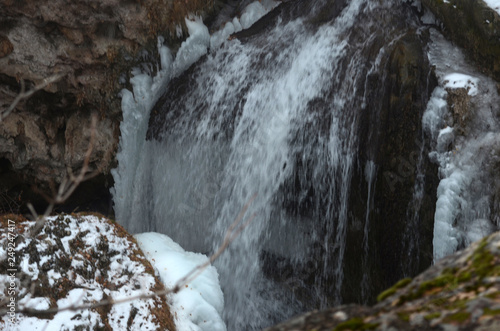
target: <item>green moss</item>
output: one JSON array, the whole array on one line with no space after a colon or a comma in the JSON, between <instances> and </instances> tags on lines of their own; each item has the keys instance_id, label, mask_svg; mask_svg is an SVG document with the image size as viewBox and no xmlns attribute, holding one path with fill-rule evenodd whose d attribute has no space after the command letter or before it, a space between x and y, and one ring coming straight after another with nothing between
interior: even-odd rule
<instances>
[{"instance_id":1,"label":"green moss","mask_svg":"<svg viewBox=\"0 0 500 331\"><path fill-rule=\"evenodd\" d=\"M500 297L500 292L493 292L495 293L491 293L487 295L486 296L486 297L492 299L496 299Z\"/></svg>"},{"instance_id":2,"label":"green moss","mask_svg":"<svg viewBox=\"0 0 500 331\"><path fill-rule=\"evenodd\" d=\"M378 302L382 301L388 297L391 296L396 293L397 288L396 290L394 287L392 287L384 291L377 296L377 300Z\"/></svg>"},{"instance_id":3,"label":"green moss","mask_svg":"<svg viewBox=\"0 0 500 331\"><path fill-rule=\"evenodd\" d=\"M441 316L441 313L437 312L433 312L435 313L431 313L425 316L424 318L429 321L433 319L438 318Z\"/></svg>"},{"instance_id":4,"label":"green moss","mask_svg":"<svg viewBox=\"0 0 500 331\"><path fill-rule=\"evenodd\" d=\"M444 322L455 322L462 323L469 319L470 317L470 313L462 311L450 315L446 317L443 321Z\"/></svg>"},{"instance_id":5,"label":"green moss","mask_svg":"<svg viewBox=\"0 0 500 331\"><path fill-rule=\"evenodd\" d=\"M480 243L478 247L474 252L472 259L472 266L476 274L481 278L483 278L493 273L496 268L492 267L494 260L494 255L486 248L487 244L487 238L484 238Z\"/></svg>"},{"instance_id":6,"label":"green moss","mask_svg":"<svg viewBox=\"0 0 500 331\"><path fill-rule=\"evenodd\" d=\"M420 298L428 291L434 288L443 287L453 282L455 278L454 275L448 274L438 276L437 278L428 281L422 282L419 286L417 290L410 291L409 293L400 297L399 305L404 303L410 301Z\"/></svg>"},{"instance_id":7,"label":"green moss","mask_svg":"<svg viewBox=\"0 0 500 331\"><path fill-rule=\"evenodd\" d=\"M402 279L396 283L393 287L396 287L394 288L398 289L402 288L411 282L413 280L410 278L405 278L403 279Z\"/></svg>"},{"instance_id":8,"label":"green moss","mask_svg":"<svg viewBox=\"0 0 500 331\"><path fill-rule=\"evenodd\" d=\"M373 330L380 324L378 323L365 323L362 318L353 318L349 320L348 320L337 325L333 331L354 330Z\"/></svg>"},{"instance_id":9,"label":"green moss","mask_svg":"<svg viewBox=\"0 0 500 331\"><path fill-rule=\"evenodd\" d=\"M426 281L422 282L418 287L418 289L410 291L409 293L400 297L400 305L406 302L414 300L422 297L426 292L436 288L446 288L452 290L458 288L460 284L470 280L472 277L470 271L465 271L460 273L456 276L457 269L453 268L454 269L448 268L444 269L441 275L433 279ZM446 302L441 299L437 299L442 303ZM392 289L387 290L386 292Z\"/></svg>"},{"instance_id":10,"label":"green moss","mask_svg":"<svg viewBox=\"0 0 500 331\"><path fill-rule=\"evenodd\" d=\"M400 297L399 305L400 305L406 302L421 298L426 292L436 288L445 288L449 290L453 290L457 288L462 284L471 280L472 276L471 271L461 271L457 268L445 268L442 272L440 276L430 280L422 282L416 289L413 289L406 294ZM443 299L436 299L435 305L441 306L447 302ZM390 289L385 292L387 292L393 289ZM390 296L393 293L389 293ZM500 271L500 265L499 268Z\"/></svg>"},{"instance_id":11,"label":"green moss","mask_svg":"<svg viewBox=\"0 0 500 331\"><path fill-rule=\"evenodd\" d=\"M465 309L466 307L466 305L469 300L467 299L461 299L463 300L458 300L450 303L446 305L446 308L451 309Z\"/></svg>"},{"instance_id":12,"label":"green moss","mask_svg":"<svg viewBox=\"0 0 500 331\"><path fill-rule=\"evenodd\" d=\"M441 274L443 275L447 274L454 275L457 273L458 269L456 268L447 268L443 269L443 270Z\"/></svg>"},{"instance_id":13,"label":"green moss","mask_svg":"<svg viewBox=\"0 0 500 331\"><path fill-rule=\"evenodd\" d=\"M469 271L465 271L461 273L460 272L457 278L458 278L458 282L461 283L469 281L471 278L471 273Z\"/></svg>"},{"instance_id":14,"label":"green moss","mask_svg":"<svg viewBox=\"0 0 500 331\"><path fill-rule=\"evenodd\" d=\"M384 291L377 296L377 301L382 301L388 297L394 294L398 289L402 288L411 282L413 280L410 278L404 278L399 281L394 285L390 288Z\"/></svg>"},{"instance_id":15,"label":"green moss","mask_svg":"<svg viewBox=\"0 0 500 331\"><path fill-rule=\"evenodd\" d=\"M491 268L488 274L488 276L500 276L500 265L496 265L495 267Z\"/></svg>"},{"instance_id":16,"label":"green moss","mask_svg":"<svg viewBox=\"0 0 500 331\"><path fill-rule=\"evenodd\" d=\"M496 309L484 308L483 313L483 315L500 315L500 309Z\"/></svg>"},{"instance_id":17,"label":"green moss","mask_svg":"<svg viewBox=\"0 0 500 331\"><path fill-rule=\"evenodd\" d=\"M410 316L410 314L406 312L400 312L396 314L398 315L398 317L402 320L406 322L409 322Z\"/></svg>"},{"instance_id":18,"label":"green moss","mask_svg":"<svg viewBox=\"0 0 500 331\"><path fill-rule=\"evenodd\" d=\"M430 302L430 303L435 305L439 307L440 307L444 305L448 302L447 299L443 298L435 298L437 299L432 299Z\"/></svg>"},{"instance_id":19,"label":"green moss","mask_svg":"<svg viewBox=\"0 0 500 331\"><path fill-rule=\"evenodd\" d=\"M364 323L363 319L359 318L353 318L351 319L346 321L339 324L335 327L334 331L351 330L359 330L359 329Z\"/></svg>"},{"instance_id":20,"label":"green moss","mask_svg":"<svg viewBox=\"0 0 500 331\"><path fill-rule=\"evenodd\" d=\"M444 287L451 283L453 283L455 278L454 275L449 274L446 274L439 276L434 279L427 281L421 283L418 290L422 295L425 292L434 288L440 287Z\"/></svg>"}]
</instances>

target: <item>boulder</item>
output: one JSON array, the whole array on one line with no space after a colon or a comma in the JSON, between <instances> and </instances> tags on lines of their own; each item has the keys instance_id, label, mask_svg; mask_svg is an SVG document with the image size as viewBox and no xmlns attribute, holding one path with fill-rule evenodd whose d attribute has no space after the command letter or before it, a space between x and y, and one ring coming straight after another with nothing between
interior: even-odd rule
<instances>
[{"instance_id":1,"label":"boulder","mask_svg":"<svg viewBox=\"0 0 500 331\"><path fill-rule=\"evenodd\" d=\"M16 305L14 317L4 313L10 309L7 301L0 302L0 328L12 330L47 328L60 330L64 329L79 330L175 330L174 322L165 296L155 296L152 292L164 290L164 286L156 275L154 269L139 248L135 239L116 223L99 215L81 214L65 215L61 214L47 218L40 231L34 238L31 234L31 229L36 223L15 215L7 215L0 217L1 226L0 233L0 278L2 282L0 289L4 298L14 298ZM121 299L148 294L152 297L139 298L116 305L95 305L105 300ZM83 305L92 306L88 308L74 309L56 311L64 308Z\"/></svg>"}]
</instances>

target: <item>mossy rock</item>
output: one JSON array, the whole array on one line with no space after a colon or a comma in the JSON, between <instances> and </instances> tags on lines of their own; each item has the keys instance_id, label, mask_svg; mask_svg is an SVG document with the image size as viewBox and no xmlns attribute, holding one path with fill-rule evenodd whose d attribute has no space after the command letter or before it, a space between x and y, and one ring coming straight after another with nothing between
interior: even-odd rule
<instances>
[{"instance_id":1,"label":"mossy rock","mask_svg":"<svg viewBox=\"0 0 500 331\"><path fill-rule=\"evenodd\" d=\"M388 289L383 292L377 297L377 301L382 301L388 297L396 293L397 290L404 287L411 282L411 278L404 278L396 283L394 286Z\"/></svg>"}]
</instances>

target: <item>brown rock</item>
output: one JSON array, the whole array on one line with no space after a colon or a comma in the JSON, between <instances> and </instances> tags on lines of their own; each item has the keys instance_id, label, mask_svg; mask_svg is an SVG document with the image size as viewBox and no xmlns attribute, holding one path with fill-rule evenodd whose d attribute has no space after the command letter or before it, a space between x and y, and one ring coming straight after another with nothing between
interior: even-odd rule
<instances>
[{"instance_id":1,"label":"brown rock","mask_svg":"<svg viewBox=\"0 0 500 331\"><path fill-rule=\"evenodd\" d=\"M64 160L66 164L75 164L82 165L85 158L85 155L89 147L90 138L92 133L90 122L87 114L76 113L67 120L65 134L65 149ZM118 142L114 135L115 130L113 122L108 119L98 120L94 136L94 142L92 146L92 152L90 162L96 162L96 167L100 169L109 166L110 159L113 151Z\"/></svg>"},{"instance_id":2,"label":"brown rock","mask_svg":"<svg viewBox=\"0 0 500 331\"><path fill-rule=\"evenodd\" d=\"M36 123L37 117L33 117L25 113L12 113L3 121L0 127L0 138L4 142L0 149L0 153L4 155L11 162L13 167L19 169L24 168L30 161L37 163L47 158L48 148L43 133Z\"/></svg>"},{"instance_id":3,"label":"brown rock","mask_svg":"<svg viewBox=\"0 0 500 331\"><path fill-rule=\"evenodd\" d=\"M471 106L470 101L471 97L468 93L468 89L462 88L455 89L447 88L447 102L451 110L452 110L454 122L459 125L456 127L460 130L458 132L462 134L465 133L465 130L468 118L471 111Z\"/></svg>"},{"instance_id":4,"label":"brown rock","mask_svg":"<svg viewBox=\"0 0 500 331\"><path fill-rule=\"evenodd\" d=\"M4 57L12 53L13 49L14 49L12 44L8 38L6 36L0 35L0 58Z\"/></svg>"},{"instance_id":5,"label":"brown rock","mask_svg":"<svg viewBox=\"0 0 500 331\"><path fill-rule=\"evenodd\" d=\"M76 29L68 28L63 26L59 27L59 28L66 38L72 41L75 45L79 45L83 43L84 39L84 35L83 34L80 30Z\"/></svg>"}]
</instances>

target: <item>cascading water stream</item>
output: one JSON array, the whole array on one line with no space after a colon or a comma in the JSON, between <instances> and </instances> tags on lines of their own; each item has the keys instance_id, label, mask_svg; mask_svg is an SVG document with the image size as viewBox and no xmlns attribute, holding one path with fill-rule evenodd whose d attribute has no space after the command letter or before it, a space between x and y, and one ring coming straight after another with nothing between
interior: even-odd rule
<instances>
[{"instance_id":1,"label":"cascading water stream","mask_svg":"<svg viewBox=\"0 0 500 331\"><path fill-rule=\"evenodd\" d=\"M366 180L368 184L368 192L366 206L366 210L365 223L363 232L363 245L364 253L362 269L363 269L363 277L361 283L361 298L364 303L368 302L370 294L370 290L371 286L370 281L370 272L368 267L369 251L369 245L370 213L373 207L373 196L376 174L376 164L372 161L367 161L365 168L365 172Z\"/></svg>"},{"instance_id":2,"label":"cascading water stream","mask_svg":"<svg viewBox=\"0 0 500 331\"><path fill-rule=\"evenodd\" d=\"M419 255L420 239L419 228L421 227L420 216L419 212L422 205L422 200L424 197L424 185L425 178L423 166L424 162L425 154L424 134L422 134L418 143L420 149L416 163L416 172L417 174L414 186L412 199L407 209L406 226L404 237L404 247L407 259L403 264L403 268L405 272L405 276L409 277L417 272L419 261Z\"/></svg>"},{"instance_id":3,"label":"cascading water stream","mask_svg":"<svg viewBox=\"0 0 500 331\"><path fill-rule=\"evenodd\" d=\"M170 67L164 74L172 78L165 93L153 108L146 141L145 126L150 114L145 110L158 99L154 92L136 86L133 94L124 92L124 108L141 129L135 137L121 140L120 166L114 174L117 183L114 193L117 219L131 232L155 231L167 234L186 249L210 254L218 247L227 229L247 202L255 195L247 213L256 217L216 262L225 299L224 317L229 330L256 330L307 309L321 308L355 298L365 302L371 301L370 281L376 279L382 288L403 274L400 270L374 271L371 250L382 230L372 231L383 226L370 218L386 219L385 213L374 206L385 184L382 180L384 155L376 149L387 145L375 124L384 121L396 92L384 85L391 77L391 59L397 57L405 36L414 36L419 24L411 10L400 1L314 1L298 0L285 2L264 18L265 24L257 25L224 42L209 37L207 29L193 23L191 36L174 59L165 60L163 68ZM188 70L181 74L193 61L177 63L192 52L202 53L210 45L210 52ZM134 80L143 82L153 91L159 83L139 74ZM229 35L239 23L234 21L215 37ZM142 98L149 100L147 105L135 108ZM351 285L357 281L358 293L350 291ZM130 131L130 124L123 124L122 132ZM403 209L411 202L406 200ZM189 48L196 41L198 46Z\"/></svg>"}]
</instances>

